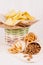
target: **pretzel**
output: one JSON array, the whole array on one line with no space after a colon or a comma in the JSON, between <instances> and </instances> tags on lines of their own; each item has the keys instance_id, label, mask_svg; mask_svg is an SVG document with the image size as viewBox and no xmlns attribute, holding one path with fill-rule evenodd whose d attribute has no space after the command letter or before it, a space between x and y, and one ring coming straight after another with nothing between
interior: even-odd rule
<instances>
[{"instance_id":1,"label":"pretzel","mask_svg":"<svg viewBox=\"0 0 43 65\"><path fill-rule=\"evenodd\" d=\"M24 39L24 40L26 43L29 42L35 41L37 38L35 34L31 32L25 36Z\"/></svg>"}]
</instances>

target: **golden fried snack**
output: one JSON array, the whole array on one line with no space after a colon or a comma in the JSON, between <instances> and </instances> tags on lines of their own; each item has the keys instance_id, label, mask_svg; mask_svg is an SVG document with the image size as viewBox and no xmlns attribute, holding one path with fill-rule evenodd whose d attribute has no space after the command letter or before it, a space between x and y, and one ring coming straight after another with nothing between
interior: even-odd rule
<instances>
[{"instance_id":1,"label":"golden fried snack","mask_svg":"<svg viewBox=\"0 0 43 65\"><path fill-rule=\"evenodd\" d=\"M17 49L12 47L13 48L8 49L9 52L13 54L19 53L18 52L18 50Z\"/></svg>"},{"instance_id":2,"label":"golden fried snack","mask_svg":"<svg viewBox=\"0 0 43 65\"><path fill-rule=\"evenodd\" d=\"M26 43L29 42L35 41L37 38L35 34L31 32L25 36L24 39L24 40Z\"/></svg>"},{"instance_id":3,"label":"golden fried snack","mask_svg":"<svg viewBox=\"0 0 43 65\"><path fill-rule=\"evenodd\" d=\"M14 43L12 47L8 49L9 52L13 54L19 53L22 49L22 45L18 42L15 43L15 45Z\"/></svg>"},{"instance_id":4,"label":"golden fried snack","mask_svg":"<svg viewBox=\"0 0 43 65\"><path fill-rule=\"evenodd\" d=\"M8 19L14 17L16 14L17 13L13 10L9 11L5 16L7 20Z\"/></svg>"},{"instance_id":5,"label":"golden fried snack","mask_svg":"<svg viewBox=\"0 0 43 65\"><path fill-rule=\"evenodd\" d=\"M36 19L27 12L22 12L20 11L16 12L13 10L12 10L5 15L6 20L6 24L11 25L13 25L18 22L18 20L24 21L27 20L34 20Z\"/></svg>"},{"instance_id":6,"label":"golden fried snack","mask_svg":"<svg viewBox=\"0 0 43 65\"><path fill-rule=\"evenodd\" d=\"M32 16L27 12L23 12L23 14L22 14L25 18L27 20L33 20L35 18Z\"/></svg>"}]
</instances>

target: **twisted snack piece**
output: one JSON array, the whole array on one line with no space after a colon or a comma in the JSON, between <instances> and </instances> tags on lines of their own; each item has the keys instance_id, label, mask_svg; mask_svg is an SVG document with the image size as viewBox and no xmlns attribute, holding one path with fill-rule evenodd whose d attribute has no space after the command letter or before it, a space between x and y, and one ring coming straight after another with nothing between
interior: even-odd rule
<instances>
[{"instance_id":1,"label":"twisted snack piece","mask_svg":"<svg viewBox=\"0 0 43 65\"><path fill-rule=\"evenodd\" d=\"M37 36L33 33L31 32L24 37L24 41L27 43L30 42L31 43L33 41L37 40Z\"/></svg>"}]
</instances>

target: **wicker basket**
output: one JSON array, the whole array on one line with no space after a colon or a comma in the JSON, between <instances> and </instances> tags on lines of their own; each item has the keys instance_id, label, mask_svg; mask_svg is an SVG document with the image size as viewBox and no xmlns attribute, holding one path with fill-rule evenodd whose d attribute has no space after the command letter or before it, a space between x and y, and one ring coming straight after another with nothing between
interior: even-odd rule
<instances>
[{"instance_id":1,"label":"wicker basket","mask_svg":"<svg viewBox=\"0 0 43 65\"><path fill-rule=\"evenodd\" d=\"M21 39L28 33L29 27L23 27L25 28L15 29L5 29L5 40L8 45L9 45L13 44L16 40L20 40Z\"/></svg>"}]
</instances>

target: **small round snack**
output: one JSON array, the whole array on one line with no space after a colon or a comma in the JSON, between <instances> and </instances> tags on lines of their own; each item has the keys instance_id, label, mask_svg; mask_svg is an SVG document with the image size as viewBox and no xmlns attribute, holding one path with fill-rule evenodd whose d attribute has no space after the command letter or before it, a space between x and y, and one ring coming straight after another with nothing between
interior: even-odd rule
<instances>
[{"instance_id":1,"label":"small round snack","mask_svg":"<svg viewBox=\"0 0 43 65\"><path fill-rule=\"evenodd\" d=\"M24 37L24 41L27 43L28 42L32 42L36 40L37 40L37 38L35 34L31 32Z\"/></svg>"},{"instance_id":2,"label":"small round snack","mask_svg":"<svg viewBox=\"0 0 43 65\"><path fill-rule=\"evenodd\" d=\"M31 55L39 53L40 49L41 51L41 45L40 47L39 43L35 42L31 42L33 43L28 44L25 51L23 51L27 54L33 54Z\"/></svg>"}]
</instances>

